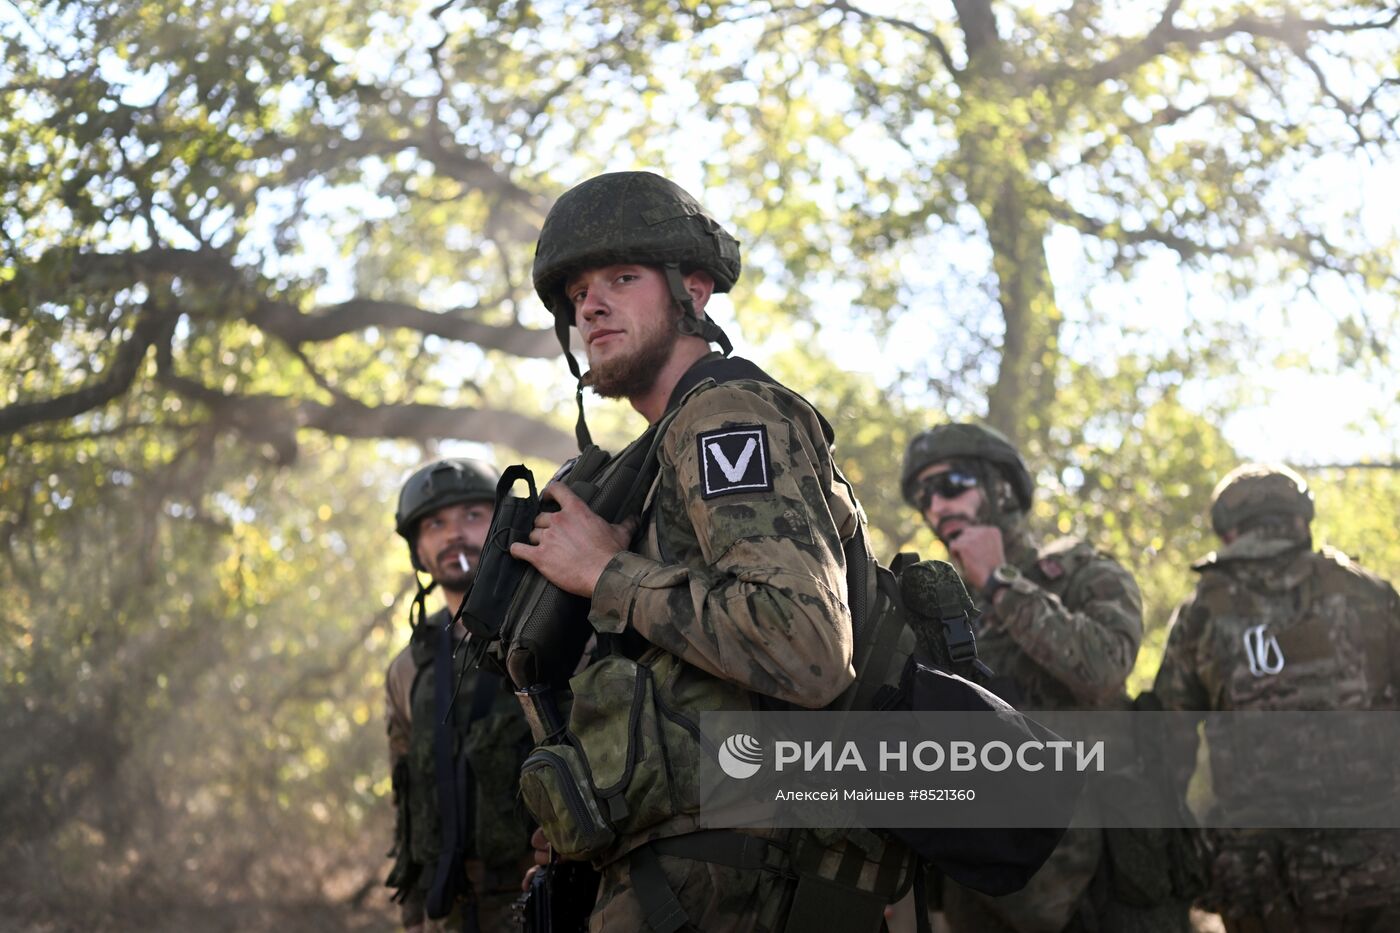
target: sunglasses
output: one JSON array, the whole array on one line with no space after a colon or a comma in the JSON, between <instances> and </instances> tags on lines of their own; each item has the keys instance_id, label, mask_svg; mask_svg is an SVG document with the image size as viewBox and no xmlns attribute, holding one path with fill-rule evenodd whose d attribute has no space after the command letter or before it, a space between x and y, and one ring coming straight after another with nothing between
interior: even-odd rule
<instances>
[{"instance_id":1,"label":"sunglasses","mask_svg":"<svg viewBox=\"0 0 1400 933\"><path fill-rule=\"evenodd\" d=\"M949 501L980 485L980 480L974 473L954 469L927 477L919 483L916 496L919 511L923 512L927 511L935 495Z\"/></svg>"}]
</instances>

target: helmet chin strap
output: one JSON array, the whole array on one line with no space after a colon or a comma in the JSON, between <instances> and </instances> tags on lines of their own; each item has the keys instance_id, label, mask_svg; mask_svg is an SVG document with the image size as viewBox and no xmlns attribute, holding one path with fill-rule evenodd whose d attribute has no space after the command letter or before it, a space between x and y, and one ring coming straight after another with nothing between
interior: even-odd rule
<instances>
[{"instance_id":1,"label":"helmet chin strap","mask_svg":"<svg viewBox=\"0 0 1400 933\"><path fill-rule=\"evenodd\" d=\"M730 355L733 350L732 343L720 327L708 317L701 317L696 310L693 299L685 286L678 263L667 263L664 267L665 277L673 299L684 311L677 323L677 328L682 335L702 338L707 342L718 343L724 356Z\"/></svg>"},{"instance_id":2,"label":"helmet chin strap","mask_svg":"<svg viewBox=\"0 0 1400 933\"><path fill-rule=\"evenodd\" d=\"M576 380L576 402L578 414L575 430L578 447L581 451L591 444L591 435L586 424L583 395L584 386L583 375L570 347L570 318L555 309L554 314L556 335L571 373Z\"/></svg>"},{"instance_id":3,"label":"helmet chin strap","mask_svg":"<svg viewBox=\"0 0 1400 933\"><path fill-rule=\"evenodd\" d=\"M415 629L426 617L426 598L437 585L437 582L430 577L429 582L425 587L417 569L415 566L414 573L415 582L417 586L417 592L410 608L410 628Z\"/></svg>"},{"instance_id":4,"label":"helmet chin strap","mask_svg":"<svg viewBox=\"0 0 1400 933\"><path fill-rule=\"evenodd\" d=\"M1020 509L1013 492L999 467L989 461L978 460L975 468L985 491L978 519L1001 530L1005 534L1010 534L1022 519L1025 513Z\"/></svg>"},{"instance_id":5,"label":"helmet chin strap","mask_svg":"<svg viewBox=\"0 0 1400 933\"><path fill-rule=\"evenodd\" d=\"M663 268L669 290L674 301L684 310L677 323L677 328L682 335L699 337L711 343L717 343L726 357L734 351L731 341L720 327L708 317L702 317L697 313L692 297L686 289L678 263L667 263ZM575 429L576 438L580 451L591 444L591 435L586 423L584 405L584 376L570 348L570 317L556 310L554 314L556 335L571 373L576 380L576 402L578 413Z\"/></svg>"}]
</instances>

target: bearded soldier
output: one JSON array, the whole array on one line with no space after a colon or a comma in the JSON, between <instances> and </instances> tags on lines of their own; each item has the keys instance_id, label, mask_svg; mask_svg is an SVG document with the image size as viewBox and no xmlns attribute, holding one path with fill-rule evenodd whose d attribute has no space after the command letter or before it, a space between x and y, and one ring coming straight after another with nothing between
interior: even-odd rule
<instances>
[{"instance_id":1,"label":"bearded soldier","mask_svg":"<svg viewBox=\"0 0 1400 933\"><path fill-rule=\"evenodd\" d=\"M655 444L657 474L640 516L610 525L559 482L543 494L560 508L541 514L528 540L511 548L559 588L592 600L586 622L607 648L573 681L572 744L531 754L521 788L554 848L595 862L604 876L591 919L592 930L793 930L817 928L875 932L898 874L881 853L812 839L777 841L778 833L704 828L699 821L697 715L703 710L825 706L853 681L852 628L843 545L857 534L864 516L832 463L830 426L810 405L748 362L710 352L711 341L729 351L728 339L705 313L712 294L729 291L740 273L739 243L684 190L653 173L625 172L594 177L562 195L545 220L535 255L534 286L555 317L567 352L569 326L576 327L591 367L585 381L601 396L624 398L653 426L638 443ZM660 753L633 756L639 736L660 744Z\"/></svg>"},{"instance_id":2,"label":"bearded soldier","mask_svg":"<svg viewBox=\"0 0 1400 933\"><path fill-rule=\"evenodd\" d=\"M1001 433L982 425L949 423L918 434L907 447L902 473L903 497L924 516L967 583L981 614L977 624L977 653L996 675L988 686L1019 708L1031 710L1109 710L1129 708L1124 683L1134 664L1142 633L1142 599L1132 575L1112 558L1079 539L1067 537L1042 544L1033 537L1026 521L1035 485L1018 451ZM1187 928L1187 906L1181 899L1130 907L1107 881L1110 874L1102 831L1073 828L1025 889L1007 897L989 898L948 881L944 890L944 915L955 933L1051 933L1063 930L1163 931Z\"/></svg>"},{"instance_id":3,"label":"bearded soldier","mask_svg":"<svg viewBox=\"0 0 1400 933\"><path fill-rule=\"evenodd\" d=\"M1214 490L1210 518L1223 547L1191 566L1200 575L1195 594L1174 613L1164 658L1153 689L1167 709L1195 711L1274 710L1394 710L1400 688L1400 600L1392 586L1331 548L1312 549L1313 498L1303 478L1285 466L1247 464L1226 475ZM1215 830L1208 906L1221 912L1230 933L1371 933L1400 929L1400 841L1394 831ZM1253 773L1235 773L1227 742L1210 742L1212 787L1217 801L1238 813L1258 802ZM1309 769L1283 762L1268 775L1271 789L1298 800L1335 791L1318 783ZM1394 774L1380 781L1393 794Z\"/></svg>"},{"instance_id":4,"label":"bearded soldier","mask_svg":"<svg viewBox=\"0 0 1400 933\"><path fill-rule=\"evenodd\" d=\"M431 583L420 587L414 603L411 643L396 656L386 674L386 697L390 758L396 809L395 865L386 884L395 888L406 929L506 931L512 929L509 912L523 864L529 864L528 822L516 803L518 769L528 746L528 730L519 706L500 676L468 671L461 681L459 702L451 704L463 652L454 665L453 648L463 635L463 626L449 627L453 614L472 586L492 513L498 475L491 466L475 460L449 459L427 465L411 475L401 490L395 518L397 532L406 540L415 573L427 572ZM434 588L440 588L446 605L425 619L425 599Z\"/></svg>"}]
</instances>

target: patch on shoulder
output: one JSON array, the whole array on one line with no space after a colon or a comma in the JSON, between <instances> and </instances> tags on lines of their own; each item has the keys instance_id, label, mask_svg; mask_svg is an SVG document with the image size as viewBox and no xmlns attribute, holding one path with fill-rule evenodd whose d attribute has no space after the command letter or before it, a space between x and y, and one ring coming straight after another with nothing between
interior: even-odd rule
<instances>
[{"instance_id":1,"label":"patch on shoulder","mask_svg":"<svg viewBox=\"0 0 1400 933\"><path fill-rule=\"evenodd\" d=\"M772 491L773 487L773 475L766 427L761 424L732 426L700 433L697 438L702 498L707 499L735 493Z\"/></svg>"},{"instance_id":2,"label":"patch on shoulder","mask_svg":"<svg viewBox=\"0 0 1400 933\"><path fill-rule=\"evenodd\" d=\"M1055 540L1040 548L1037 555L1037 569L1047 581L1056 581L1078 570L1095 552L1080 538L1067 536Z\"/></svg>"}]
</instances>

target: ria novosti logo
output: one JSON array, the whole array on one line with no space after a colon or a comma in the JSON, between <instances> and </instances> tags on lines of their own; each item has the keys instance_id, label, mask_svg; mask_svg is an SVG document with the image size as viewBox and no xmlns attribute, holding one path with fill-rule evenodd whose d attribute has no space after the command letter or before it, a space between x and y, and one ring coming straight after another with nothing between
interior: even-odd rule
<instances>
[{"instance_id":1,"label":"ria novosti logo","mask_svg":"<svg viewBox=\"0 0 1400 933\"><path fill-rule=\"evenodd\" d=\"M763 747L761 742L748 734L737 733L732 735L722 743L717 754L719 764L726 775L736 779L747 779L756 774L763 765Z\"/></svg>"}]
</instances>

